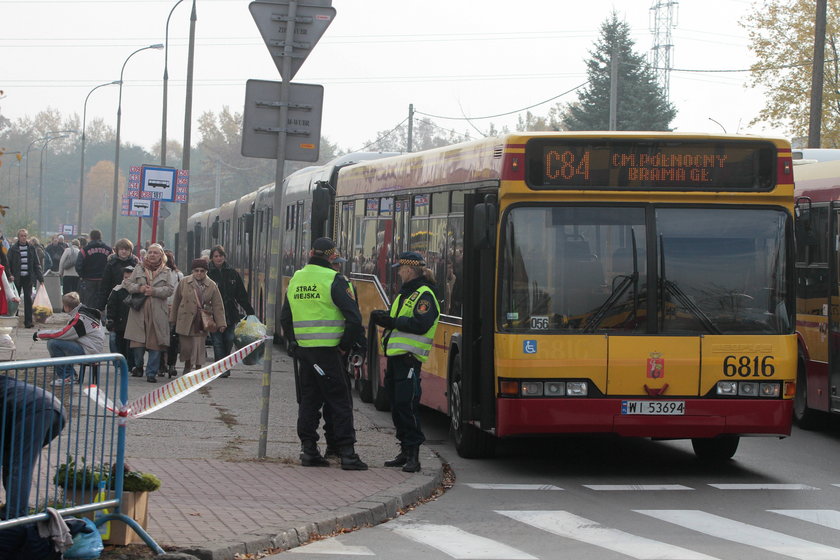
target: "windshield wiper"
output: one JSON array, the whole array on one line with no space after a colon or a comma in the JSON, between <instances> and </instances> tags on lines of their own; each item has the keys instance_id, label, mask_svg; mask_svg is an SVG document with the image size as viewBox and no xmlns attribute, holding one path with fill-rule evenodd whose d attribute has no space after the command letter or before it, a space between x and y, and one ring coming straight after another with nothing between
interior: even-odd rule
<instances>
[{"instance_id":1,"label":"windshield wiper","mask_svg":"<svg viewBox=\"0 0 840 560\"><path fill-rule=\"evenodd\" d=\"M671 293L682 306L693 314L710 333L717 334L722 334L720 330L696 303L675 283L666 279L665 270L665 261L663 236L659 235L660 265L660 311L664 327L665 308L664 293L667 292Z\"/></svg>"},{"instance_id":2,"label":"windshield wiper","mask_svg":"<svg viewBox=\"0 0 840 560\"><path fill-rule=\"evenodd\" d=\"M617 276L613 281L613 288L610 294L606 300L596 311L583 328L583 332L592 332L604 319L608 311L613 308L631 285L633 286L633 309L631 315L632 320L636 318L638 306L638 280L639 276L638 269L637 250L635 232L631 227L632 256L633 270L632 275L625 275ZM621 277L621 281L615 286L615 280Z\"/></svg>"}]
</instances>

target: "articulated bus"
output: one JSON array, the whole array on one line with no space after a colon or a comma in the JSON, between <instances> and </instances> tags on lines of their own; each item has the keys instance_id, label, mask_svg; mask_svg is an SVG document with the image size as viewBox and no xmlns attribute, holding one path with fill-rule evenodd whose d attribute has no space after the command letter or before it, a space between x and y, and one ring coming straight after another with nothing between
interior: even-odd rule
<instances>
[{"instance_id":1,"label":"articulated bus","mask_svg":"<svg viewBox=\"0 0 840 560\"><path fill-rule=\"evenodd\" d=\"M399 287L390 265L401 250L420 251L435 274L442 315L431 358L422 365L423 404L448 414L458 453L469 458L490 455L497 437L611 433L660 439L690 439L699 458L731 459L742 436L789 436L796 385L797 342L794 330L793 175L790 144L786 140L743 136L645 132L572 132L515 134L344 166L326 188L331 197L314 196L311 225L325 219L344 257L366 321L371 310L388 308ZM368 324L369 358L359 384L362 399L386 408L382 384L384 361L378 342L382 330ZM320 207L324 200L334 201L329 212Z\"/></svg>"},{"instance_id":2,"label":"articulated bus","mask_svg":"<svg viewBox=\"0 0 840 560\"><path fill-rule=\"evenodd\" d=\"M801 428L812 429L824 425L829 413L840 413L840 275L840 161L831 160L795 166L797 300L796 305L796 316L800 350L796 397L794 401L794 415Z\"/></svg>"}]
</instances>

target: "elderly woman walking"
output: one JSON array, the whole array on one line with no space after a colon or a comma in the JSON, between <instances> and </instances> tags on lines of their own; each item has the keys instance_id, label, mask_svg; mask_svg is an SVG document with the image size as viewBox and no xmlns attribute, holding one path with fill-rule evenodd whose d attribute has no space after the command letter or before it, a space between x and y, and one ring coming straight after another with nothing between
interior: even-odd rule
<instances>
[{"instance_id":1,"label":"elderly woman walking","mask_svg":"<svg viewBox=\"0 0 840 560\"><path fill-rule=\"evenodd\" d=\"M145 372L147 382L157 383L157 375L160 364L161 351L169 346L169 331L167 298L173 293L174 287L173 273L165 264L165 257L163 247L156 243L150 246L143 261L137 265L125 285L132 298L131 307L124 337L130 341L129 346L134 355L135 365L131 376L140 377L144 374L142 366L144 351L148 351L149 357Z\"/></svg>"},{"instance_id":2,"label":"elderly woman walking","mask_svg":"<svg viewBox=\"0 0 840 560\"><path fill-rule=\"evenodd\" d=\"M176 289L171 307L169 321L174 324L176 332L179 336L181 358L185 363L183 373L202 367L206 359L205 341L208 333L204 328L200 312L201 308L212 313L215 324L220 332L224 332L227 326L224 305L218 288L215 282L207 277L208 261L204 259L194 259L191 266L192 274L183 278Z\"/></svg>"}]
</instances>

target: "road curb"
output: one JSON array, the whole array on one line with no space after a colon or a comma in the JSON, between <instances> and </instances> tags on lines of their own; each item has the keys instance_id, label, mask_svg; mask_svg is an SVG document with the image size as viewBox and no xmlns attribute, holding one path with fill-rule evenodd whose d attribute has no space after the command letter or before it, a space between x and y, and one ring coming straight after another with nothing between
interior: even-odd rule
<instances>
[{"instance_id":1,"label":"road curb","mask_svg":"<svg viewBox=\"0 0 840 560\"><path fill-rule=\"evenodd\" d=\"M270 549L287 550L302 545L314 538L329 536L341 530L351 530L379 524L395 517L401 509L433 496L443 482L443 465L439 458L423 445L424 454L422 462L426 467L405 481L384 491L379 492L349 506L317 515L309 519L291 523L292 527L273 534L242 534L239 539L207 542L205 546L179 548L178 552L192 555L201 560L233 560L236 554L255 553Z\"/></svg>"}]
</instances>

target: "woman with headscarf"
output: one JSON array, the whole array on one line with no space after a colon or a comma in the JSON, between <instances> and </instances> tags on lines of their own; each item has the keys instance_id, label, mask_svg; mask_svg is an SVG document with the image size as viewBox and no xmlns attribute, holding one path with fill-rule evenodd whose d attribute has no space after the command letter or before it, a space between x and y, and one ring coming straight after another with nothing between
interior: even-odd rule
<instances>
[{"instance_id":1,"label":"woman with headscarf","mask_svg":"<svg viewBox=\"0 0 840 560\"><path fill-rule=\"evenodd\" d=\"M201 368L206 360L205 341L208 334L204 329L200 311L203 309L211 312L215 323L220 332L224 332L227 326L224 306L217 284L207 276L208 268L208 261L202 258L193 260L191 267L193 273L183 278L176 289L172 303L169 320L174 324L179 338L181 360L185 362L183 373L185 374L192 370Z\"/></svg>"},{"instance_id":2,"label":"woman with headscarf","mask_svg":"<svg viewBox=\"0 0 840 560\"><path fill-rule=\"evenodd\" d=\"M169 330L167 298L173 293L174 287L173 273L165 264L165 257L163 247L157 243L150 245L145 257L135 268L130 278L125 282L125 286L133 299L124 337L130 341L129 346L134 353L135 365L132 371L132 376L139 377L143 376L143 352L148 351L149 357L145 373L148 382L155 384L160 363L161 351L169 346Z\"/></svg>"}]
</instances>

